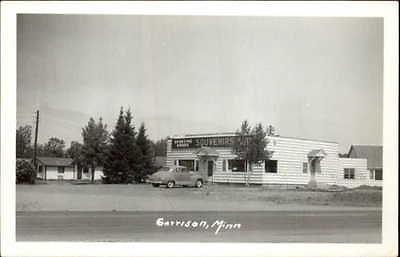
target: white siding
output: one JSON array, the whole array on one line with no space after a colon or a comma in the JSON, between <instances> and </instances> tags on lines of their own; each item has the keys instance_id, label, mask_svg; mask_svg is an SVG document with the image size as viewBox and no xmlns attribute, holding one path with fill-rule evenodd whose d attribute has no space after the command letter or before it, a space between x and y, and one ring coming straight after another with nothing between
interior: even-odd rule
<instances>
[{"instance_id":1,"label":"white siding","mask_svg":"<svg viewBox=\"0 0 400 257\"><path fill-rule=\"evenodd\" d=\"M352 188L353 187L357 187L363 185L378 186L382 186L382 181L377 181L373 179L370 179L369 171L367 168L367 159L355 158L340 158L341 165L341 169L339 170L337 180L337 184L340 185ZM355 168L355 179L344 179L344 168Z\"/></svg>"},{"instance_id":2,"label":"white siding","mask_svg":"<svg viewBox=\"0 0 400 257\"><path fill-rule=\"evenodd\" d=\"M77 178L77 173L74 167L65 167L64 169L64 173L58 173L58 171L57 167L53 166L47 166L47 173L45 176L45 169L43 166L43 172L38 172L37 177L43 179L47 178L47 180L76 180ZM101 180L102 176L104 176L102 167L97 167L95 170L95 180ZM82 175L81 179L85 179L90 180L91 178L91 172L87 172L89 173L82 173Z\"/></svg>"},{"instance_id":3,"label":"white siding","mask_svg":"<svg viewBox=\"0 0 400 257\"><path fill-rule=\"evenodd\" d=\"M103 172L103 168L101 167L96 167L95 169L95 173L94 180L101 180L104 175ZM86 180L90 180L91 178L91 171L89 168L89 172L85 172L87 173L82 172L82 178L80 179Z\"/></svg>"},{"instance_id":4,"label":"white siding","mask_svg":"<svg viewBox=\"0 0 400 257\"><path fill-rule=\"evenodd\" d=\"M336 175L340 166L338 155L338 144L333 142L328 142L280 137L269 137L269 142L267 149L274 152L271 159L278 161L278 173L264 173L263 180L263 184L307 184L310 179L310 172L303 173L303 162L309 163L307 155L311 150L323 149L327 155L324 159L321 160L321 172L315 174L316 181L329 184L334 184L336 181Z\"/></svg>"},{"instance_id":5,"label":"white siding","mask_svg":"<svg viewBox=\"0 0 400 257\"><path fill-rule=\"evenodd\" d=\"M65 180L70 180L74 179L75 174L74 169L73 167L65 167L64 169L64 173L58 173L57 167L51 166L47 166L47 174L46 176L47 180L56 180L60 179Z\"/></svg>"},{"instance_id":6,"label":"white siding","mask_svg":"<svg viewBox=\"0 0 400 257\"><path fill-rule=\"evenodd\" d=\"M248 183L262 184L308 184L310 177L310 173L304 173L302 168L303 162L308 162L307 155L311 150L319 149L323 149L327 155L321 162L321 173L316 174L316 181L320 182L332 184L336 183L337 174L340 168L338 153L338 143L279 137L267 137L270 141L266 149L274 151L272 159L278 161L278 173L265 173L264 163L258 166L254 166L250 173L238 172L222 171L223 160L232 159L236 158L231 148L216 147L214 148L219 154L213 176L213 182L238 183L245 183L247 179ZM194 152L198 149L171 149L171 140L169 140L167 147L167 166L174 165L175 160L184 159L198 159Z\"/></svg>"}]
</instances>

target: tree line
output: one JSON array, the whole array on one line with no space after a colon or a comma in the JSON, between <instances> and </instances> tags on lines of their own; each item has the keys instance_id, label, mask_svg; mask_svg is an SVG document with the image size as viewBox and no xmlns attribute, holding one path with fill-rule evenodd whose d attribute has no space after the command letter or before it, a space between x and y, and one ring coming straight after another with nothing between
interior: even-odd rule
<instances>
[{"instance_id":1,"label":"tree line","mask_svg":"<svg viewBox=\"0 0 400 257\"><path fill-rule=\"evenodd\" d=\"M166 145L167 139L162 139L154 142L147 137L145 125L142 122L137 130L134 124L132 113L129 109L126 111L121 107L115 127L111 132L108 132L107 126L100 117L97 121L91 117L88 122L82 129L81 135L83 143L72 141L69 148L65 150L65 142L62 138L52 137L45 144L38 144L37 149L37 157L68 157L73 159L73 164L77 166L78 170L90 170L92 183L93 182L95 169L99 166L103 167L103 183L122 183L143 182L146 175L154 171L158 167L154 167L153 161L155 156L166 156ZM32 127L28 125L18 127L16 134L16 158L32 158L33 154L32 139Z\"/></svg>"},{"instance_id":2,"label":"tree line","mask_svg":"<svg viewBox=\"0 0 400 257\"><path fill-rule=\"evenodd\" d=\"M160 167L154 167L154 156L166 156L167 139L162 139L155 142L148 139L144 123L141 123L138 129L134 125L132 113L129 109L126 111L121 107L115 128L109 133L106 125L100 117L97 121L91 117L88 122L82 129L81 135L83 144L72 140L70 147L65 150L65 141L56 137L52 137L44 144L39 144L37 148L37 157L69 157L73 159L73 164L77 166L78 171L86 170L91 172L91 179L93 183L95 170L99 166L103 167L103 183L121 183L144 182L145 176L154 171ZM235 132L236 136L233 143L232 150L236 155L238 160L245 160L251 171L253 165L269 159L273 153L266 150L268 140L266 136L275 135L275 128L271 125L264 128L260 122L253 127L250 126L247 120L244 120L239 129ZM32 128L29 126L22 126L17 129L16 137L17 158L31 158L33 154L31 140Z\"/></svg>"}]
</instances>

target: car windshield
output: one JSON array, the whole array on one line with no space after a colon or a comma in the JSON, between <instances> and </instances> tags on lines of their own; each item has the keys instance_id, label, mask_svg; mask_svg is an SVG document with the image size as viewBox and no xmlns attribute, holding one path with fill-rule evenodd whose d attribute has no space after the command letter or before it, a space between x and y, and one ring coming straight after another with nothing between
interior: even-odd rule
<instances>
[{"instance_id":1,"label":"car windshield","mask_svg":"<svg viewBox=\"0 0 400 257\"><path fill-rule=\"evenodd\" d=\"M171 169L167 167L163 167L158 170L159 171L168 171Z\"/></svg>"}]
</instances>

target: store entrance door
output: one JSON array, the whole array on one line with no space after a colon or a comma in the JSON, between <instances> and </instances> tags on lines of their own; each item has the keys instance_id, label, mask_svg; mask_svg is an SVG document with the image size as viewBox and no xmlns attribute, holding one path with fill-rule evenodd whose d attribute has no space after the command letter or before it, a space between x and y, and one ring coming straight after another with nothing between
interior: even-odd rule
<instances>
[{"instance_id":1,"label":"store entrance door","mask_svg":"<svg viewBox=\"0 0 400 257\"><path fill-rule=\"evenodd\" d=\"M213 177L214 167L215 162L218 158L219 154L216 150L208 147L202 147L195 152L199 160L199 170L201 173L204 179L204 181L213 181Z\"/></svg>"}]
</instances>

